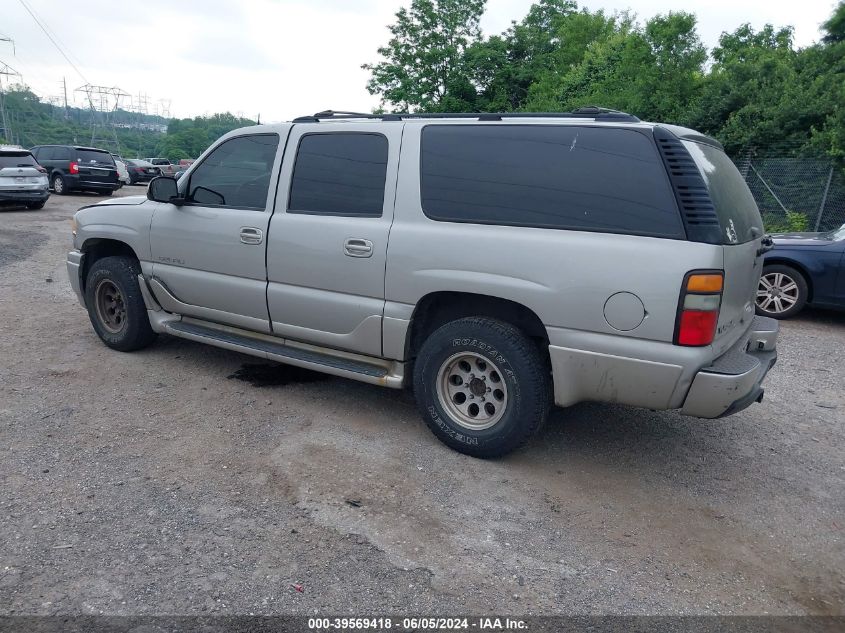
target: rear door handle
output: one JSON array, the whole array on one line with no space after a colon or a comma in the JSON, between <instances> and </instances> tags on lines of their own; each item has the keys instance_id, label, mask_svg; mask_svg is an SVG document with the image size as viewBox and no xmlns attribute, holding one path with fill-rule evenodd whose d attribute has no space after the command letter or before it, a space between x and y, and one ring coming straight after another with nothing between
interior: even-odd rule
<instances>
[{"instance_id":1,"label":"rear door handle","mask_svg":"<svg viewBox=\"0 0 845 633\"><path fill-rule=\"evenodd\" d=\"M344 243L344 254L351 257L359 257L364 258L371 257L373 252L373 243L369 240L358 238L347 238Z\"/></svg>"},{"instance_id":2,"label":"rear door handle","mask_svg":"<svg viewBox=\"0 0 845 633\"><path fill-rule=\"evenodd\" d=\"M240 232L240 241L245 244L255 245L261 243L263 239L263 230L253 227L241 227Z\"/></svg>"}]
</instances>

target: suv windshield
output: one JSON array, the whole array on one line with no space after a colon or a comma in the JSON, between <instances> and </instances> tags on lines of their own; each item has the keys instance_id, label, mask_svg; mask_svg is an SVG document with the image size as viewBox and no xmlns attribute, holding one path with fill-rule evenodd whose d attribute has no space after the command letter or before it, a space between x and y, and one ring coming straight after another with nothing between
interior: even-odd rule
<instances>
[{"instance_id":1,"label":"suv windshield","mask_svg":"<svg viewBox=\"0 0 845 633\"><path fill-rule=\"evenodd\" d=\"M743 177L728 156L721 150L713 146L691 141L683 141L684 145L694 159L705 181L722 228L722 243L727 245L740 244L751 241L763 235L763 223L756 202Z\"/></svg>"},{"instance_id":2,"label":"suv windshield","mask_svg":"<svg viewBox=\"0 0 845 633\"><path fill-rule=\"evenodd\" d=\"M98 164L114 166L114 161L108 152L98 150L80 149L76 149L75 152L78 162L86 164Z\"/></svg>"},{"instance_id":3,"label":"suv windshield","mask_svg":"<svg viewBox=\"0 0 845 633\"><path fill-rule=\"evenodd\" d=\"M38 164L29 152L11 153L3 152L5 153L0 153L0 169L10 167L35 166Z\"/></svg>"}]
</instances>

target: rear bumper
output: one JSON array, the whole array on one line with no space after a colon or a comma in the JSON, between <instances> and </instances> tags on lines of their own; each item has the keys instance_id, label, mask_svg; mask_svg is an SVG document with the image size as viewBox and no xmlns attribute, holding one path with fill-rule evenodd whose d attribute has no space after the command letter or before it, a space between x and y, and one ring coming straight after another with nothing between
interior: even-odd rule
<instances>
[{"instance_id":1,"label":"rear bumper","mask_svg":"<svg viewBox=\"0 0 845 633\"><path fill-rule=\"evenodd\" d=\"M681 410L681 414L703 418L716 418L731 415L744 409L754 402L762 401L763 394L762 381L777 359L776 343L779 325L776 320L757 316L754 320L748 332L727 352L696 374Z\"/></svg>"},{"instance_id":2,"label":"rear bumper","mask_svg":"<svg viewBox=\"0 0 845 633\"><path fill-rule=\"evenodd\" d=\"M50 194L48 189L42 189L20 190L0 190L0 202L18 202L22 203L33 202L44 202L49 198Z\"/></svg>"},{"instance_id":3,"label":"rear bumper","mask_svg":"<svg viewBox=\"0 0 845 633\"><path fill-rule=\"evenodd\" d=\"M102 181L92 180L90 176L74 174L63 174L66 187L70 189L85 190L114 190L118 189L120 185L118 181Z\"/></svg>"},{"instance_id":4,"label":"rear bumper","mask_svg":"<svg viewBox=\"0 0 845 633\"><path fill-rule=\"evenodd\" d=\"M77 250L73 250L68 253L67 260L67 267L70 284L81 305L85 307L84 298L82 294L80 272L82 267L83 253Z\"/></svg>"}]
</instances>

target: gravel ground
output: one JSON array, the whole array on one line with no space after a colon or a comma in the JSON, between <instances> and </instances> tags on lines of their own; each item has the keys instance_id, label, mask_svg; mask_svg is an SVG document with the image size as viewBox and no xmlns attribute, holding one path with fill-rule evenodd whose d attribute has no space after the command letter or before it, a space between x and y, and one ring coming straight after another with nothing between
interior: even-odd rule
<instances>
[{"instance_id":1,"label":"gravel ground","mask_svg":"<svg viewBox=\"0 0 845 633\"><path fill-rule=\"evenodd\" d=\"M0 211L0 612L7 614L416 613L845 614L845 391L845 314L811 312L782 325L779 362L767 379L766 401L731 418L711 421L589 403L556 412L540 438L525 451L500 461L480 461L452 452L433 438L417 415L410 395L283 367L256 367L254 358L162 336L154 347L132 355L111 351L99 342L67 282L64 260L70 244L69 216L92 196L53 197L42 211ZM143 192L134 186L116 195Z\"/></svg>"}]
</instances>

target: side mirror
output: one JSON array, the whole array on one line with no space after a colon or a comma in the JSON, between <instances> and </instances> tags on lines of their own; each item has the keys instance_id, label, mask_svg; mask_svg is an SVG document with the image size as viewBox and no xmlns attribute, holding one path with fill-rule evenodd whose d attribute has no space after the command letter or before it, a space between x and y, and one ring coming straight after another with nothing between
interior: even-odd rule
<instances>
[{"instance_id":1,"label":"side mirror","mask_svg":"<svg viewBox=\"0 0 845 633\"><path fill-rule=\"evenodd\" d=\"M176 204L177 206L183 204L185 200L180 198L176 179L171 177L164 176L160 176L151 180L147 193L148 199L159 202Z\"/></svg>"}]
</instances>

